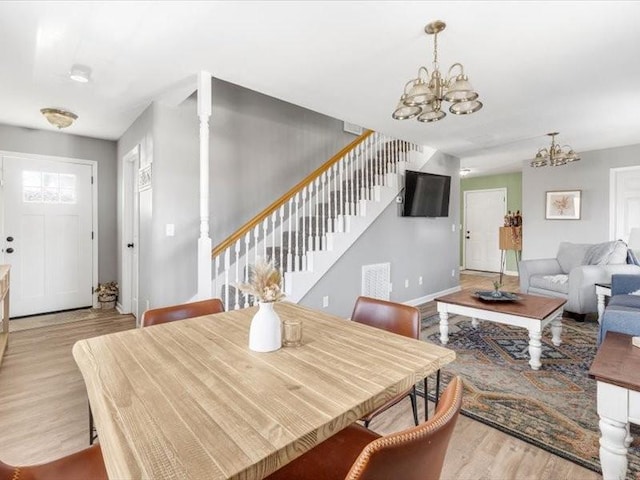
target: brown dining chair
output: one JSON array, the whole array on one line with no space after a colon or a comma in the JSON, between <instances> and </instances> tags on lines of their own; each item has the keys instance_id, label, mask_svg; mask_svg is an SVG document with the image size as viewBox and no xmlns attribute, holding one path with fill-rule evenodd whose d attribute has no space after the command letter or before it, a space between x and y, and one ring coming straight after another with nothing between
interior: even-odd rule
<instances>
[{"instance_id":1,"label":"brown dining chair","mask_svg":"<svg viewBox=\"0 0 640 480\"><path fill-rule=\"evenodd\" d=\"M26 466L10 466L0 461L0 480L108 480L108 478L103 459L100 445L96 444L86 449L50 462L36 465Z\"/></svg>"},{"instance_id":2,"label":"brown dining chair","mask_svg":"<svg viewBox=\"0 0 640 480\"><path fill-rule=\"evenodd\" d=\"M397 433L381 436L357 424L349 426L275 472L265 479L269 480L379 480L383 479L422 480L437 480L440 476L450 439L461 408L463 385L460 377L454 377L442 395L433 417L418 426L407 429Z\"/></svg>"},{"instance_id":3,"label":"brown dining chair","mask_svg":"<svg viewBox=\"0 0 640 480\"><path fill-rule=\"evenodd\" d=\"M216 298L206 300L152 309L145 311L142 315L141 322L141 326L145 327L191 318L212 314L224 312L224 306L221 300ZM89 443L91 446L97 437L97 433L90 405L89 407Z\"/></svg>"},{"instance_id":4,"label":"brown dining chair","mask_svg":"<svg viewBox=\"0 0 640 480\"><path fill-rule=\"evenodd\" d=\"M350 320L411 338L420 339L420 313L418 309L412 306L368 297L360 296L357 301ZM414 386L399 394L361 419L367 428L373 418L401 401L408 395L411 401L415 426L419 423L418 419L415 384Z\"/></svg>"},{"instance_id":5,"label":"brown dining chair","mask_svg":"<svg viewBox=\"0 0 640 480\"><path fill-rule=\"evenodd\" d=\"M141 326L146 327L200 316L224 312L224 306L221 300L216 297L211 299L147 310L143 313L141 321Z\"/></svg>"}]
</instances>

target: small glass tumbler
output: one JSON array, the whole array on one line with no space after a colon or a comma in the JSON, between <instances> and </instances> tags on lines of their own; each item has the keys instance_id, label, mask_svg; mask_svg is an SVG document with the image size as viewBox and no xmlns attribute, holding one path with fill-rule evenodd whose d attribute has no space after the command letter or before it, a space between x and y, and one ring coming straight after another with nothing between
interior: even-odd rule
<instances>
[{"instance_id":1,"label":"small glass tumbler","mask_svg":"<svg viewBox=\"0 0 640 480\"><path fill-rule=\"evenodd\" d=\"M283 346L288 347L299 347L302 343L302 321L297 319L284 319L283 322Z\"/></svg>"}]
</instances>

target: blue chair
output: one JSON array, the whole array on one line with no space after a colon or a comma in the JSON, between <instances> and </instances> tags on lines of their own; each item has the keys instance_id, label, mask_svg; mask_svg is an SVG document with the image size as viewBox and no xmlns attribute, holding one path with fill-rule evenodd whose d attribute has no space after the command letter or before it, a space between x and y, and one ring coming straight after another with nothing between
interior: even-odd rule
<instances>
[{"instance_id":1,"label":"blue chair","mask_svg":"<svg viewBox=\"0 0 640 480\"><path fill-rule=\"evenodd\" d=\"M640 336L640 275L628 275L618 274L612 276L611 297L602 317L600 325L600 331L598 336L597 345L599 346L608 331L613 331L635 336Z\"/></svg>"}]
</instances>

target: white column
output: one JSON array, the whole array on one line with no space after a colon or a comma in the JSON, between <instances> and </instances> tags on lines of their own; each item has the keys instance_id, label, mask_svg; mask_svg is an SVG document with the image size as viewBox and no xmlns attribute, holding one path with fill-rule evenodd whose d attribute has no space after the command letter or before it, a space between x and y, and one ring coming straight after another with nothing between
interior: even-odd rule
<instances>
[{"instance_id":1,"label":"white column","mask_svg":"<svg viewBox=\"0 0 640 480\"><path fill-rule=\"evenodd\" d=\"M211 114L212 78L209 72L201 71L198 75L197 107L200 124L199 134L200 146L200 235L198 241L198 267L197 298L202 299L212 298L212 261L211 257L212 243L209 233L209 121Z\"/></svg>"}]
</instances>

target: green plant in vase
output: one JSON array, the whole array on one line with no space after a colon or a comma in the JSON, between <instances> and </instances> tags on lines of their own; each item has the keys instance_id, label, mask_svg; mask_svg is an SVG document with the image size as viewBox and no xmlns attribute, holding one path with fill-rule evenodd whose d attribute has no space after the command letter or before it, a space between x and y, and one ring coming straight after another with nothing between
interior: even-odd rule
<instances>
[{"instance_id":1,"label":"green plant in vase","mask_svg":"<svg viewBox=\"0 0 640 480\"><path fill-rule=\"evenodd\" d=\"M492 292L492 296L497 298L502 296L502 292L501 294L500 289L502 287L502 283L498 281L493 281L494 291Z\"/></svg>"}]
</instances>

